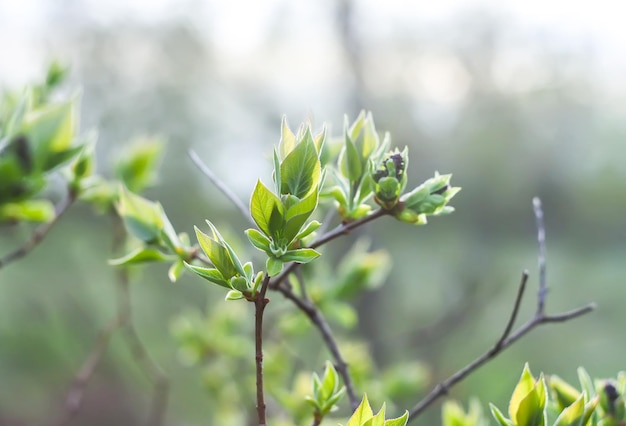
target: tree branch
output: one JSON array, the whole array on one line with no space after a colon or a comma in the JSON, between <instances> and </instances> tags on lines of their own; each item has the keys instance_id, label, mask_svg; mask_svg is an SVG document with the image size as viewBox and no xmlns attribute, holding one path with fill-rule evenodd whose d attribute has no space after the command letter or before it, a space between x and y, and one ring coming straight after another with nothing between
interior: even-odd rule
<instances>
[{"instance_id":1,"label":"tree branch","mask_svg":"<svg viewBox=\"0 0 626 426\"><path fill-rule=\"evenodd\" d=\"M554 315L548 315L544 313L546 290L545 271L546 267L545 244L545 231L543 223L543 213L541 209L541 203L538 198L534 198L533 203L538 231L539 253L539 291L537 299L537 311L533 317L511 334L526 287L528 275L526 270L523 274L512 311L504 331L493 347L445 380L436 385L429 394L428 394L409 411L409 422L413 421L435 401L442 396L447 394L450 388L464 379L480 367L501 353L515 342L540 325L568 321L590 312L595 309L596 305L592 303L567 312Z\"/></svg>"},{"instance_id":2,"label":"tree branch","mask_svg":"<svg viewBox=\"0 0 626 426\"><path fill-rule=\"evenodd\" d=\"M194 150L188 150L188 154L192 161L205 176L235 205L243 216L253 227L257 226L256 224L250 216L248 207L232 192L228 186L224 184L200 158Z\"/></svg>"},{"instance_id":3,"label":"tree branch","mask_svg":"<svg viewBox=\"0 0 626 426\"><path fill-rule=\"evenodd\" d=\"M334 360L335 368L343 380L349 400L351 406L353 410L357 408L360 401L356 395L354 385L348 371L348 365L342 355L328 323L319 309L309 300L298 296L287 285L282 285L274 289L279 292L286 298L290 300L305 314L319 331L325 344Z\"/></svg>"},{"instance_id":4,"label":"tree branch","mask_svg":"<svg viewBox=\"0 0 626 426\"><path fill-rule=\"evenodd\" d=\"M267 274L262 283L260 291L256 294L254 299L255 309L255 330L256 372L256 385L257 411L259 426L266 426L266 406L264 398L263 371L263 316L265 308L270 301L265 297L269 286L270 278Z\"/></svg>"},{"instance_id":5,"label":"tree branch","mask_svg":"<svg viewBox=\"0 0 626 426\"><path fill-rule=\"evenodd\" d=\"M164 420L169 392L168 380L159 365L155 362L146 349L136 330L133 320L130 290L130 284L127 269L121 269L117 275L117 292L116 315L100 332L93 348L79 371L66 395L65 402L60 415L54 426L66 426L78 413L82 405L87 386L98 367L114 333L123 330L126 343L130 349L136 364L142 367L145 373L154 384L154 393L150 410L146 424L150 426L161 426ZM125 238L125 232L120 217L114 216L113 251L117 251L122 245Z\"/></svg>"},{"instance_id":6,"label":"tree branch","mask_svg":"<svg viewBox=\"0 0 626 426\"><path fill-rule=\"evenodd\" d=\"M33 233L30 238L14 251L1 258L0 259L0 269L1 269L11 262L18 260L30 253L43 240L58 221L76 200L77 196L77 192L69 188L66 197L55 206L55 216L49 221L39 226Z\"/></svg>"}]
</instances>

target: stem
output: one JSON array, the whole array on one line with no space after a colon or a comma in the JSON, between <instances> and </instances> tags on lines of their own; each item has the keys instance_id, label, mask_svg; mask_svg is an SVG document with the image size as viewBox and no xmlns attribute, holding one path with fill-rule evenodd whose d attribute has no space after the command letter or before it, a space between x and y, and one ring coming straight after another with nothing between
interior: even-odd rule
<instances>
[{"instance_id":1,"label":"stem","mask_svg":"<svg viewBox=\"0 0 626 426\"><path fill-rule=\"evenodd\" d=\"M256 385L257 411L259 426L266 426L266 408L264 396L263 377L263 316L265 308L269 301L265 296L267 291L270 280L269 275L266 275L262 284L260 291L256 294L254 299L255 309L255 329L256 371Z\"/></svg>"},{"instance_id":2,"label":"stem","mask_svg":"<svg viewBox=\"0 0 626 426\"><path fill-rule=\"evenodd\" d=\"M328 323L319 309L310 301L299 297L291 291L290 287L282 285L275 289L279 292L286 298L292 301L310 320L319 331L326 346L334 359L335 368L343 380L349 400L350 404L353 410L357 408L359 403L359 399L356 395L354 385L348 371L348 366L341 353Z\"/></svg>"},{"instance_id":3,"label":"stem","mask_svg":"<svg viewBox=\"0 0 626 426\"><path fill-rule=\"evenodd\" d=\"M528 273L524 271L518 290L514 305L508 321L503 333L493 347L445 380L441 382L436 386L419 402L411 409L409 422L414 420L438 398L448 393L449 389L486 363L494 358L518 340L537 327L544 324L564 322L568 321L588 313L595 309L596 305L592 303L567 312L554 315L545 315L545 301L547 293L546 278L546 264L545 231L543 220L543 213L540 198L534 197L533 204L536 221L539 250L538 256L539 272L539 289L537 297L537 307L535 315L511 334L514 324L516 320L525 290L528 277Z\"/></svg>"}]
</instances>

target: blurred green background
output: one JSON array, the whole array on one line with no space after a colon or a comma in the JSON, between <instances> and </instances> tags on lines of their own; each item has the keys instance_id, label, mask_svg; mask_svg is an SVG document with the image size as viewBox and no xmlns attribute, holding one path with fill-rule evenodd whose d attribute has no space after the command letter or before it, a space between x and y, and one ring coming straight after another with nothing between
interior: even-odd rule
<instances>
[{"instance_id":1,"label":"blurred green background","mask_svg":"<svg viewBox=\"0 0 626 426\"><path fill-rule=\"evenodd\" d=\"M146 196L161 201L177 229L188 232L208 218L236 237L247 226L224 197L192 165L186 153L190 147L243 199L247 201L258 176L269 181L271 146L279 141L281 115L286 114L293 128L309 117L317 128L326 122L332 135L340 135L344 112L353 120L361 108L372 110L379 132L390 131L394 145L410 147L409 188L438 172L454 174L453 183L464 190L452 201L457 211L417 229L385 218L356 233L370 235L375 248L387 248L394 264L385 287L358 297L359 333L381 369L402 361L421 360L430 365L432 386L493 345L505 325L523 268L533 277L521 318L533 314L537 263L536 235L531 199L537 194L543 201L547 227L549 312L556 313L595 300L599 310L574 322L539 328L450 393L463 401L472 394L503 407L526 360L534 372L545 371L573 380L577 366L585 365L593 376L611 376L624 367L624 278L626 274L626 106L625 65L616 45L626 36L617 32L611 11L597 4L539 6L534 3L443 2L438 7L421 2L328 0L317 2L216 2L190 1L122 2L0 1L0 87L14 89L43 77L46 63L57 58L72 67L67 93L82 86L82 129L98 128L99 171L110 175L110 165L127 142L143 134L163 136L167 141L159 182ZM68 384L91 349L98 332L115 313L115 273L105 262L110 256L110 220L77 205L29 257L0 271L0 425L44 424L58 413ZM184 367L170 330L173 319L192 308L208 312L225 303L222 292L187 274L177 285L168 283L165 266L135 271L132 286L136 326L145 343L172 380L168 424L204 425L212 407L203 391L198 368ZM89 387L77 425L141 425L152 388L117 335ZM0 255L8 252L30 235L27 227L0 229ZM349 246L351 240L323 248L328 258ZM434 424L440 413L434 408L416 424ZM419 394L397 405L408 408L419 400ZM320 372L321 364L302 366Z\"/></svg>"}]
</instances>

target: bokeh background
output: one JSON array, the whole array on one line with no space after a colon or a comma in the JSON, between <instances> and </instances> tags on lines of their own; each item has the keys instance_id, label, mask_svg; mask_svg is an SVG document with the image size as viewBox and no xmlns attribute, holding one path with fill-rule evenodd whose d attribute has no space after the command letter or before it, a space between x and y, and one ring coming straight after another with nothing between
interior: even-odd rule
<instances>
[{"instance_id":1,"label":"bokeh background","mask_svg":"<svg viewBox=\"0 0 626 426\"><path fill-rule=\"evenodd\" d=\"M237 235L247 226L228 202L192 165L186 153L190 147L246 201L259 175L269 180L271 147L279 140L281 115L286 114L293 128L308 118L319 128L326 122L332 135L340 135L344 113L353 120L361 109L372 110L378 130L391 132L393 144L410 147L410 182L416 185L437 171L454 173L453 183L464 188L452 203L458 210L419 229L383 219L363 230L375 248L387 247L393 263L386 285L357 299L360 323L354 333L369 342L369 349L380 368L414 359L428 364L433 385L491 346L504 328L523 268L531 271L531 287L521 317L532 315L537 281L536 232L530 199L536 195L543 199L547 226L549 311L554 313L595 300L599 310L572 323L541 327L451 392L452 396L465 401L471 394L503 406L526 360L532 368L574 379L577 366L585 365L593 376L611 376L624 367L626 212L626 36L618 4L608 1L451 1L428 2L355 0L289 1L142 1L4 0L0 2L0 87L14 89L42 78L47 63L56 58L72 67L67 91L82 87L81 128L98 128L99 171L110 174L110 164L128 141L145 134L162 136L167 142L158 184L146 194L161 201L178 230L188 232L208 218ZM110 254L110 222L85 206L77 206L27 259L4 269L0 275L0 425L44 424L59 411L67 386L92 347L99 329L115 314L114 271L105 263ZM169 283L161 266L135 272L132 287L136 326L150 351L172 379L168 425L205 425L213 406L204 392L198 368L185 366L171 332L172 320L192 308L205 313L223 304L223 293L188 275L175 285ZM152 389L119 337L115 338L89 388L83 412L74 424L141 425ZM28 229L0 230L0 251L7 253L28 235ZM416 424L435 424L440 412L435 408ZM323 249L329 258L348 243Z\"/></svg>"}]
</instances>

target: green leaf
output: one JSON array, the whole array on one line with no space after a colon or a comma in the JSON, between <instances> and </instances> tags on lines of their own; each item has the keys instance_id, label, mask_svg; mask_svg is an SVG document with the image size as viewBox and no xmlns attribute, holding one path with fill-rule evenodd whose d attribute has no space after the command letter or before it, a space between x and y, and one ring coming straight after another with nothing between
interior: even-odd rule
<instances>
[{"instance_id":1,"label":"green leaf","mask_svg":"<svg viewBox=\"0 0 626 426\"><path fill-rule=\"evenodd\" d=\"M585 425L582 423L585 409L584 394L580 394L580 396L570 406L563 410L556 420L553 426L581 426Z\"/></svg>"},{"instance_id":2,"label":"green leaf","mask_svg":"<svg viewBox=\"0 0 626 426\"><path fill-rule=\"evenodd\" d=\"M162 210L157 203L152 202L129 191L125 187L121 186L119 193L119 200L116 207L119 215L122 217L128 231L133 235L143 241L149 243L157 241L160 236L163 225L161 214Z\"/></svg>"},{"instance_id":3,"label":"green leaf","mask_svg":"<svg viewBox=\"0 0 626 426\"><path fill-rule=\"evenodd\" d=\"M336 371L331 363L327 361L323 378L320 389L320 398L324 401L328 400L336 391L338 386L338 376Z\"/></svg>"},{"instance_id":4,"label":"green leaf","mask_svg":"<svg viewBox=\"0 0 626 426\"><path fill-rule=\"evenodd\" d=\"M176 282L180 277L183 273L185 269L185 262L181 259L179 259L179 260L173 263L168 270L168 278L169 278L171 282Z\"/></svg>"},{"instance_id":5,"label":"green leaf","mask_svg":"<svg viewBox=\"0 0 626 426\"><path fill-rule=\"evenodd\" d=\"M321 167L317 151L315 147L309 126L307 128L303 138L282 162L280 167L281 187L281 194L290 194L302 199L319 184L321 173Z\"/></svg>"},{"instance_id":6,"label":"green leaf","mask_svg":"<svg viewBox=\"0 0 626 426\"><path fill-rule=\"evenodd\" d=\"M320 256L320 253L313 249L309 248L304 248L300 249L288 250L280 259L284 262L292 262L301 263L305 264L310 262Z\"/></svg>"},{"instance_id":7,"label":"green leaf","mask_svg":"<svg viewBox=\"0 0 626 426\"><path fill-rule=\"evenodd\" d=\"M262 231L268 236L274 236L279 229L276 229L279 222L282 223L283 213L283 208L280 199L267 188L263 184L259 179L255 188L251 198L250 207L252 217L259 228Z\"/></svg>"},{"instance_id":8,"label":"green leaf","mask_svg":"<svg viewBox=\"0 0 626 426\"><path fill-rule=\"evenodd\" d=\"M270 252L270 246L271 240L262 233L255 229L247 229L245 232L251 244L258 249L265 252Z\"/></svg>"},{"instance_id":9,"label":"green leaf","mask_svg":"<svg viewBox=\"0 0 626 426\"><path fill-rule=\"evenodd\" d=\"M405 426L408 422L409 416L409 412L405 410L405 413L400 417L394 419L390 419L385 421L384 426Z\"/></svg>"},{"instance_id":10,"label":"green leaf","mask_svg":"<svg viewBox=\"0 0 626 426\"><path fill-rule=\"evenodd\" d=\"M544 412L545 404L545 399L542 404L541 392L539 392L539 384L541 380L536 388L535 388L525 397L520 401L516 414L515 420L517 425L532 426L543 426L545 414Z\"/></svg>"},{"instance_id":11,"label":"green leaf","mask_svg":"<svg viewBox=\"0 0 626 426\"><path fill-rule=\"evenodd\" d=\"M322 224L318 221L314 220L307 224L305 228L301 230L299 234L298 233L294 239L295 240L299 240L303 239L311 234L317 230L321 225Z\"/></svg>"},{"instance_id":12,"label":"green leaf","mask_svg":"<svg viewBox=\"0 0 626 426\"><path fill-rule=\"evenodd\" d=\"M75 135L77 124L76 101L73 99L64 103L52 104L34 111L30 111L24 115L20 132L26 135L34 148L36 163L40 170L45 170L44 165L49 162L50 155L56 153L68 150Z\"/></svg>"},{"instance_id":13,"label":"green leaf","mask_svg":"<svg viewBox=\"0 0 626 426\"><path fill-rule=\"evenodd\" d=\"M589 398L593 398L596 394L594 385L592 380L589 374L583 367L578 367L577 372L578 377L581 387L582 391L586 393Z\"/></svg>"},{"instance_id":14,"label":"green leaf","mask_svg":"<svg viewBox=\"0 0 626 426\"><path fill-rule=\"evenodd\" d=\"M116 174L131 191L139 192L152 185L156 180L156 170L159 164L163 150L163 140L143 138L132 142L130 146L124 149L116 166Z\"/></svg>"},{"instance_id":15,"label":"green leaf","mask_svg":"<svg viewBox=\"0 0 626 426\"><path fill-rule=\"evenodd\" d=\"M84 147L81 145L62 150L50 152L43 161L42 170L46 171L50 171L69 162L71 160L77 157L83 149Z\"/></svg>"},{"instance_id":16,"label":"green leaf","mask_svg":"<svg viewBox=\"0 0 626 426\"><path fill-rule=\"evenodd\" d=\"M344 176L349 179L349 181L353 183L358 181L362 175L363 171L363 167L360 156L353 142L346 135L345 146L340 157L340 168Z\"/></svg>"},{"instance_id":17,"label":"green leaf","mask_svg":"<svg viewBox=\"0 0 626 426\"><path fill-rule=\"evenodd\" d=\"M296 145L296 138L295 136L289 127L287 121L286 116L283 115L281 125L281 138L279 144L280 152L283 159L291 152L292 152Z\"/></svg>"},{"instance_id":18,"label":"green leaf","mask_svg":"<svg viewBox=\"0 0 626 426\"><path fill-rule=\"evenodd\" d=\"M236 290L232 290L228 292L225 298L225 300L230 301L235 300L239 300L244 298L243 294L240 291Z\"/></svg>"},{"instance_id":19,"label":"green leaf","mask_svg":"<svg viewBox=\"0 0 626 426\"><path fill-rule=\"evenodd\" d=\"M246 273L241 262L236 254L229 244L226 243L226 242L217 229L211 222L207 220L207 223L211 229L214 236L223 247L227 250L231 264L235 269L238 274L242 276L246 276Z\"/></svg>"},{"instance_id":20,"label":"green leaf","mask_svg":"<svg viewBox=\"0 0 626 426\"><path fill-rule=\"evenodd\" d=\"M293 241L295 237L299 234L304 224L316 209L318 202L318 193L316 189L306 197L288 209L285 216L285 224L283 232L283 237L289 242Z\"/></svg>"},{"instance_id":21,"label":"green leaf","mask_svg":"<svg viewBox=\"0 0 626 426\"><path fill-rule=\"evenodd\" d=\"M361 426L374 415L366 395L365 393L361 402L355 411L350 418L346 426Z\"/></svg>"},{"instance_id":22,"label":"green leaf","mask_svg":"<svg viewBox=\"0 0 626 426\"><path fill-rule=\"evenodd\" d=\"M55 209L53 204L47 200L25 200L19 202L0 204L0 222L17 220L18 221L47 222L51 221L55 216Z\"/></svg>"},{"instance_id":23,"label":"green leaf","mask_svg":"<svg viewBox=\"0 0 626 426\"><path fill-rule=\"evenodd\" d=\"M515 426L515 424L510 420L506 418L496 406L490 403L490 409L493 416L500 424L502 426Z\"/></svg>"},{"instance_id":24,"label":"green leaf","mask_svg":"<svg viewBox=\"0 0 626 426\"><path fill-rule=\"evenodd\" d=\"M276 150L277 149L274 149L273 154L274 172L274 176L273 176L275 184L276 192L277 194L281 194L281 186L280 159Z\"/></svg>"},{"instance_id":25,"label":"green leaf","mask_svg":"<svg viewBox=\"0 0 626 426\"><path fill-rule=\"evenodd\" d=\"M383 403L383 405L377 414L366 422L363 426L384 426L385 420L385 403Z\"/></svg>"},{"instance_id":26,"label":"green leaf","mask_svg":"<svg viewBox=\"0 0 626 426\"><path fill-rule=\"evenodd\" d=\"M526 363L523 370L522 374L513 392L509 405L509 415L511 419L517 419L517 413L522 400L527 397L530 392L534 390L535 384L535 380L532 375L529 368L528 363Z\"/></svg>"},{"instance_id":27,"label":"green leaf","mask_svg":"<svg viewBox=\"0 0 626 426\"><path fill-rule=\"evenodd\" d=\"M165 254L155 248L147 247L140 247L120 258L108 260L109 265L116 266L125 266L153 262L160 262L171 261L177 257Z\"/></svg>"},{"instance_id":28,"label":"green leaf","mask_svg":"<svg viewBox=\"0 0 626 426\"><path fill-rule=\"evenodd\" d=\"M193 265L186 262L184 264L186 268L190 270L196 274L212 282L221 286L229 289L231 288L227 281L225 280L223 275L215 268L210 268Z\"/></svg>"},{"instance_id":29,"label":"green leaf","mask_svg":"<svg viewBox=\"0 0 626 426\"><path fill-rule=\"evenodd\" d=\"M270 277L273 277L277 275L282 271L283 267L283 262L279 259L274 258L276 257L268 257L267 261L266 262L266 266L267 272Z\"/></svg>"},{"instance_id":30,"label":"green leaf","mask_svg":"<svg viewBox=\"0 0 626 426\"><path fill-rule=\"evenodd\" d=\"M229 252L220 241L219 242L205 234L198 228L194 227L199 244L203 250L215 267L222 275L223 279L228 280L232 277L238 274L238 272L234 265Z\"/></svg>"}]
</instances>

